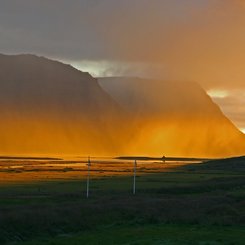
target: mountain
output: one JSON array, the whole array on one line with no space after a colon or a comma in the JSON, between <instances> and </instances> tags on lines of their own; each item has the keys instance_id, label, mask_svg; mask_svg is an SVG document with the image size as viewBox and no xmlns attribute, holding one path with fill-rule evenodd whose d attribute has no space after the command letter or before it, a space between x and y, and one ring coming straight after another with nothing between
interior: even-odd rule
<instances>
[{"instance_id":1,"label":"mountain","mask_svg":"<svg viewBox=\"0 0 245 245\"><path fill-rule=\"evenodd\" d=\"M87 73L82 72L68 65L41 57L30 55L0 55L0 110L1 114L0 127L0 154L58 154L93 154L116 153L119 146L115 132L118 132L117 125L122 131L122 126L119 126L123 113L119 105L104 91L100 87L96 79Z\"/></svg>"},{"instance_id":2,"label":"mountain","mask_svg":"<svg viewBox=\"0 0 245 245\"><path fill-rule=\"evenodd\" d=\"M0 55L0 155L43 155L47 156L64 155L118 155L126 154L160 156L221 157L245 154L245 137L224 115L218 107L198 84L191 82L159 81L135 78L102 78L98 81L89 74L80 71L68 65L42 57L31 55Z\"/></svg>"},{"instance_id":3,"label":"mountain","mask_svg":"<svg viewBox=\"0 0 245 245\"><path fill-rule=\"evenodd\" d=\"M127 147L132 153L141 154L176 156L217 157L225 157L235 155L241 155L245 153L245 137L222 112L220 109L197 83L191 82L164 81L134 78L112 77L110 78L100 78L99 83L104 90L108 93L128 112L129 116L128 120L133 128L130 137L131 139Z\"/></svg>"}]
</instances>

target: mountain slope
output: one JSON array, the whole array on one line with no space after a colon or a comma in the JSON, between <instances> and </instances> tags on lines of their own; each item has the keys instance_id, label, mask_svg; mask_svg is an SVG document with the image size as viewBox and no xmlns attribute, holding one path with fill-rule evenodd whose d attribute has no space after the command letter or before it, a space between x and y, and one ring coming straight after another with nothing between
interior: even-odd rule
<instances>
[{"instance_id":1,"label":"mountain slope","mask_svg":"<svg viewBox=\"0 0 245 245\"><path fill-rule=\"evenodd\" d=\"M135 78L115 78L100 78L99 82L103 89L109 93L122 107L130 113L131 123L133 120L134 128L133 133L131 136L132 142L128 147L134 153L140 154L163 155L214 157L221 157L235 155L241 155L245 153L245 137L231 122L198 84L191 82L161 81Z\"/></svg>"},{"instance_id":2,"label":"mountain slope","mask_svg":"<svg viewBox=\"0 0 245 245\"><path fill-rule=\"evenodd\" d=\"M30 55L18 55L12 56L0 55L0 110L1 114L0 127L0 154L5 155L23 154L28 155L57 155L76 154L111 155L122 154L209 157L220 157L235 155L241 155L245 153L245 141L244 136L223 114L201 87L194 83L187 83L159 81L130 78L104 78L99 82L87 73L83 73L68 65L41 57Z\"/></svg>"},{"instance_id":3,"label":"mountain slope","mask_svg":"<svg viewBox=\"0 0 245 245\"><path fill-rule=\"evenodd\" d=\"M0 127L0 154L79 154L112 152L116 151L117 144L115 144L114 131L121 115L121 109L106 92L101 89L96 80L87 73L81 72L68 65L41 57L30 55L18 55L14 56L0 55L0 110L1 114Z\"/></svg>"}]
</instances>

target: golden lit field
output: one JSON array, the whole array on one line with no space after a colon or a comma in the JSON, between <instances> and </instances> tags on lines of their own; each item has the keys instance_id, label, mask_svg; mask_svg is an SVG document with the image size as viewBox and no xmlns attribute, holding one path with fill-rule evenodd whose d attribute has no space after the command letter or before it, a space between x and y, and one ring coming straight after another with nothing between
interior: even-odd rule
<instances>
[{"instance_id":1,"label":"golden lit field","mask_svg":"<svg viewBox=\"0 0 245 245\"><path fill-rule=\"evenodd\" d=\"M85 160L81 161L43 161L21 160L2 160L0 163L0 184L6 184L20 182L52 181L61 180L78 180L86 178L87 174L87 163ZM110 159L104 160L99 159L93 160L92 158L91 163L91 178L96 178L114 176L124 176L131 175L133 171L134 161L119 161ZM151 162L137 162L137 175L142 175L146 173L153 173L170 171L175 168L187 164L183 162L170 163L156 162Z\"/></svg>"}]
</instances>

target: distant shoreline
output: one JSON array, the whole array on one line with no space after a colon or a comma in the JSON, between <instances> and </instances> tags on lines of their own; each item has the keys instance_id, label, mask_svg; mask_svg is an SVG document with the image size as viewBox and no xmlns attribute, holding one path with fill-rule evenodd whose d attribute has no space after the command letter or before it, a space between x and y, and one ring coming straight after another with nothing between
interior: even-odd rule
<instances>
[{"instance_id":1,"label":"distant shoreline","mask_svg":"<svg viewBox=\"0 0 245 245\"><path fill-rule=\"evenodd\" d=\"M124 160L130 160L149 161L174 161L180 161L184 162L185 161L189 162L202 161L218 160L219 159L207 158L197 158L179 157L164 157L166 156L160 157L155 157L137 156L121 156L117 157L111 157L111 159ZM45 160L60 161L64 160L63 158L51 157L37 157L19 156L0 156L0 160Z\"/></svg>"},{"instance_id":2,"label":"distant shoreline","mask_svg":"<svg viewBox=\"0 0 245 245\"><path fill-rule=\"evenodd\" d=\"M196 158L178 157L165 157L165 156L158 158L153 157L137 156L120 156L115 158L115 159L126 160L133 160L150 161L154 160L157 161L192 161L190 162L199 161L208 161L213 160L215 159L207 158Z\"/></svg>"}]
</instances>

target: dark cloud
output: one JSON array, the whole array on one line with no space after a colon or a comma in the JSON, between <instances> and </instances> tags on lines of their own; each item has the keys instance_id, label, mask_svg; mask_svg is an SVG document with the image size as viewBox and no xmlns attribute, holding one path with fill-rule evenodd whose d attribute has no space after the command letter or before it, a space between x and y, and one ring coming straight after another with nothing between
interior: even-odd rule
<instances>
[{"instance_id":1,"label":"dark cloud","mask_svg":"<svg viewBox=\"0 0 245 245\"><path fill-rule=\"evenodd\" d=\"M183 80L196 80L205 88L228 89L240 88L245 89L245 34L244 30L245 22L245 5L243 0L124 0L0 0L0 53L33 53L67 61L79 63L80 60L101 61L107 61L111 64L100 74L125 74L151 76Z\"/></svg>"},{"instance_id":2,"label":"dark cloud","mask_svg":"<svg viewBox=\"0 0 245 245\"><path fill-rule=\"evenodd\" d=\"M206 6L205 0L186 0L184 4L179 0L168 0L164 1L154 0L150 2L145 0L137 0L133 1L95 0L73 0L69 1L61 0L44 1L36 0L24 0L20 1L14 0L9 1L3 0L0 4L0 19L1 41L0 48L2 52L36 52L42 54L59 56L63 58L76 59L102 59L133 60L137 61L141 60L148 62L149 57L149 52L154 44L165 46L162 42L167 37L168 29L172 27L173 23L177 25L184 21L191 21L190 16L194 10L199 11L201 7ZM124 52L127 46L129 52Z\"/></svg>"},{"instance_id":3,"label":"dark cloud","mask_svg":"<svg viewBox=\"0 0 245 245\"><path fill-rule=\"evenodd\" d=\"M176 79L186 79L200 81L205 87L244 86L245 73L243 67L245 60L245 36L244 32L245 16L242 1L236 0L157 0L125 0L121 1L109 0L54 0L50 1L46 0L1 0L0 5L0 52L7 53L34 53L64 60L104 60L141 63L148 64L156 75L162 76L159 66L168 71L168 75ZM155 73L154 65L158 67Z\"/></svg>"},{"instance_id":4,"label":"dark cloud","mask_svg":"<svg viewBox=\"0 0 245 245\"><path fill-rule=\"evenodd\" d=\"M59 57L64 58L79 59L88 58L97 58L100 52L99 49L100 47L98 38L93 30L93 26L88 23L88 20L92 10L97 1L59 1L55 0L51 1L32 1L28 0L18 1L7 1L3 0L0 4L0 31L1 37L0 50L3 52L20 52L37 53L42 55Z\"/></svg>"}]
</instances>

